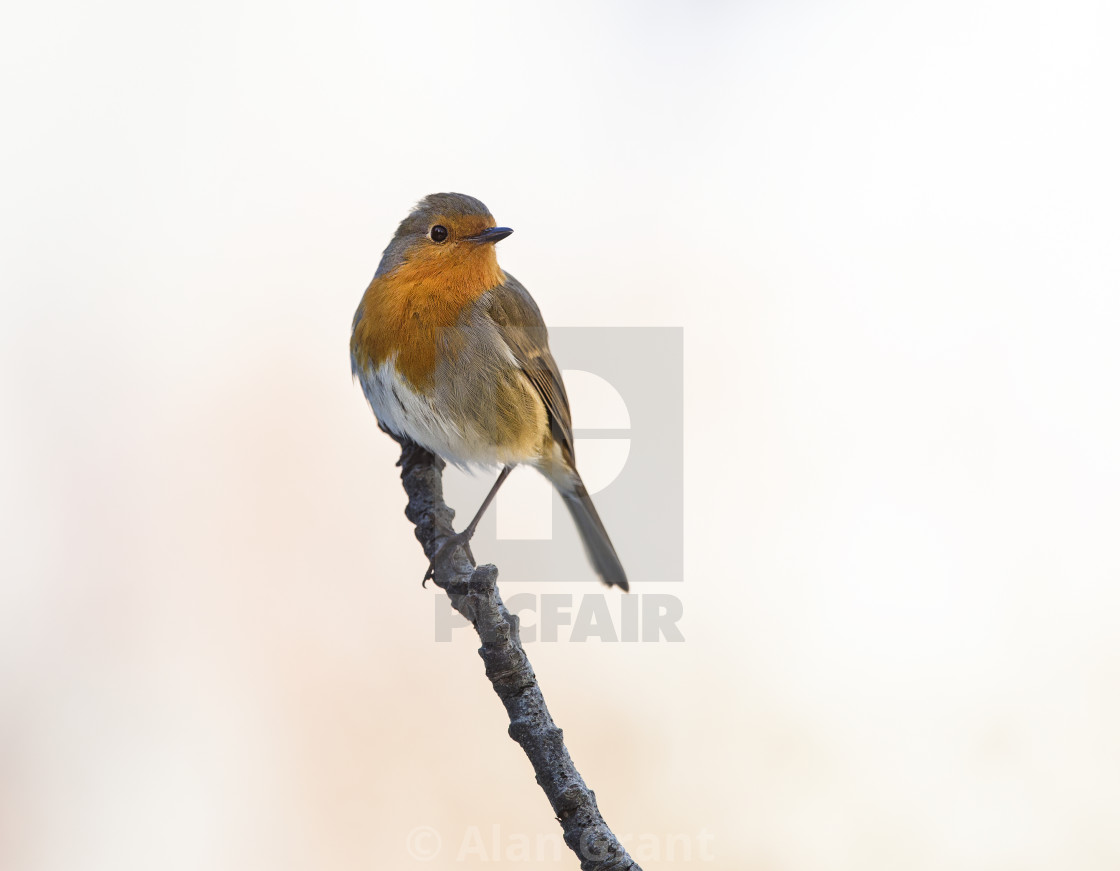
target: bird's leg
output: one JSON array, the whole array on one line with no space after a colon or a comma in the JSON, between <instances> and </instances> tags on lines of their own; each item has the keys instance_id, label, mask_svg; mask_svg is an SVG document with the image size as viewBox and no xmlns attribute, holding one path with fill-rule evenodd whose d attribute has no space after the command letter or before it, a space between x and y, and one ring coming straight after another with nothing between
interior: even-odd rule
<instances>
[{"instance_id":1,"label":"bird's leg","mask_svg":"<svg viewBox=\"0 0 1120 871\"><path fill-rule=\"evenodd\" d=\"M496 481L473 518L462 532L453 534L445 539L432 558L428 569L423 580L425 584L427 580L433 577L436 566L444 559L450 555L455 547L462 547L471 563L476 564L469 543L475 532L480 520L495 497L498 490L513 469L513 465L508 465L503 468Z\"/></svg>"}]
</instances>

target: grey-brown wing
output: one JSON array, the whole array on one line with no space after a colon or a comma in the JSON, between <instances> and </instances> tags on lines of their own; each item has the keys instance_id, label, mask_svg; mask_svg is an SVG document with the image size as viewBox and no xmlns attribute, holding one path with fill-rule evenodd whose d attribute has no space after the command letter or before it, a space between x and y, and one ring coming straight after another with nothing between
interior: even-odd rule
<instances>
[{"instance_id":1,"label":"grey-brown wing","mask_svg":"<svg viewBox=\"0 0 1120 871\"><path fill-rule=\"evenodd\" d=\"M572 431L570 407L559 369L548 347L547 330L539 309L525 288L508 273L506 282L489 292L489 314L520 367L541 396L545 406L553 439L558 443L569 462L574 465L574 441Z\"/></svg>"}]
</instances>

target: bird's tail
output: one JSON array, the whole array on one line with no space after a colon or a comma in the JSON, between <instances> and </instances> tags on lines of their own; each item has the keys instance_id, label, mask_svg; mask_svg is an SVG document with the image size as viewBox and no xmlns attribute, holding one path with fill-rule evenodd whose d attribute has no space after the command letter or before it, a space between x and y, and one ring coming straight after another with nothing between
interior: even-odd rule
<instances>
[{"instance_id":1,"label":"bird's tail","mask_svg":"<svg viewBox=\"0 0 1120 871\"><path fill-rule=\"evenodd\" d=\"M591 563L602 580L609 586L618 585L623 591L629 591L628 581L618 556L586 489L577 472L568 469L571 477L562 483L554 482L571 514Z\"/></svg>"}]
</instances>

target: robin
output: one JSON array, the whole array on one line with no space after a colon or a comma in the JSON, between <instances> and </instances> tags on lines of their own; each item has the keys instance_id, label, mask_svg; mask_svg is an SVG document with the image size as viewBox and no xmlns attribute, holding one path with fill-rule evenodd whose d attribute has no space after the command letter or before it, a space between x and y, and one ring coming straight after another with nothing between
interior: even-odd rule
<instances>
[{"instance_id":1,"label":"robin","mask_svg":"<svg viewBox=\"0 0 1120 871\"><path fill-rule=\"evenodd\" d=\"M425 581L439 562L460 545L474 563L469 543L480 520L515 465L531 464L553 483L571 514L592 564L603 582L629 590L625 571L576 468L570 409L561 374L548 346L546 327L537 305L523 285L499 267L494 245L514 231L497 225L486 206L472 196L440 192L424 198L397 229L356 312L351 337L352 369L380 424L395 435L405 437L456 466L502 466L495 483L467 528L445 540L431 561Z\"/></svg>"}]
</instances>

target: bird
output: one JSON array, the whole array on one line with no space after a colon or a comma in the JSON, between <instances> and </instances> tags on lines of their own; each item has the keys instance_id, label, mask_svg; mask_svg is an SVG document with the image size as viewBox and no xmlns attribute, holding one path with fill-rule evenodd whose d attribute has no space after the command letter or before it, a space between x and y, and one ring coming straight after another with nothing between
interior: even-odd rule
<instances>
[{"instance_id":1,"label":"bird","mask_svg":"<svg viewBox=\"0 0 1120 871\"><path fill-rule=\"evenodd\" d=\"M577 469L569 401L560 371L550 351L546 324L536 303L524 286L497 264L496 244L514 231L497 224L489 209L478 199L461 193L434 193L423 198L397 228L354 315L350 346L352 371L381 427L466 470L501 468L496 481L466 529L446 538L430 561L425 582L458 545L474 564L469 542L485 512L514 466L533 466L554 485L571 515L591 564L604 584L630 590L625 570Z\"/></svg>"}]
</instances>

